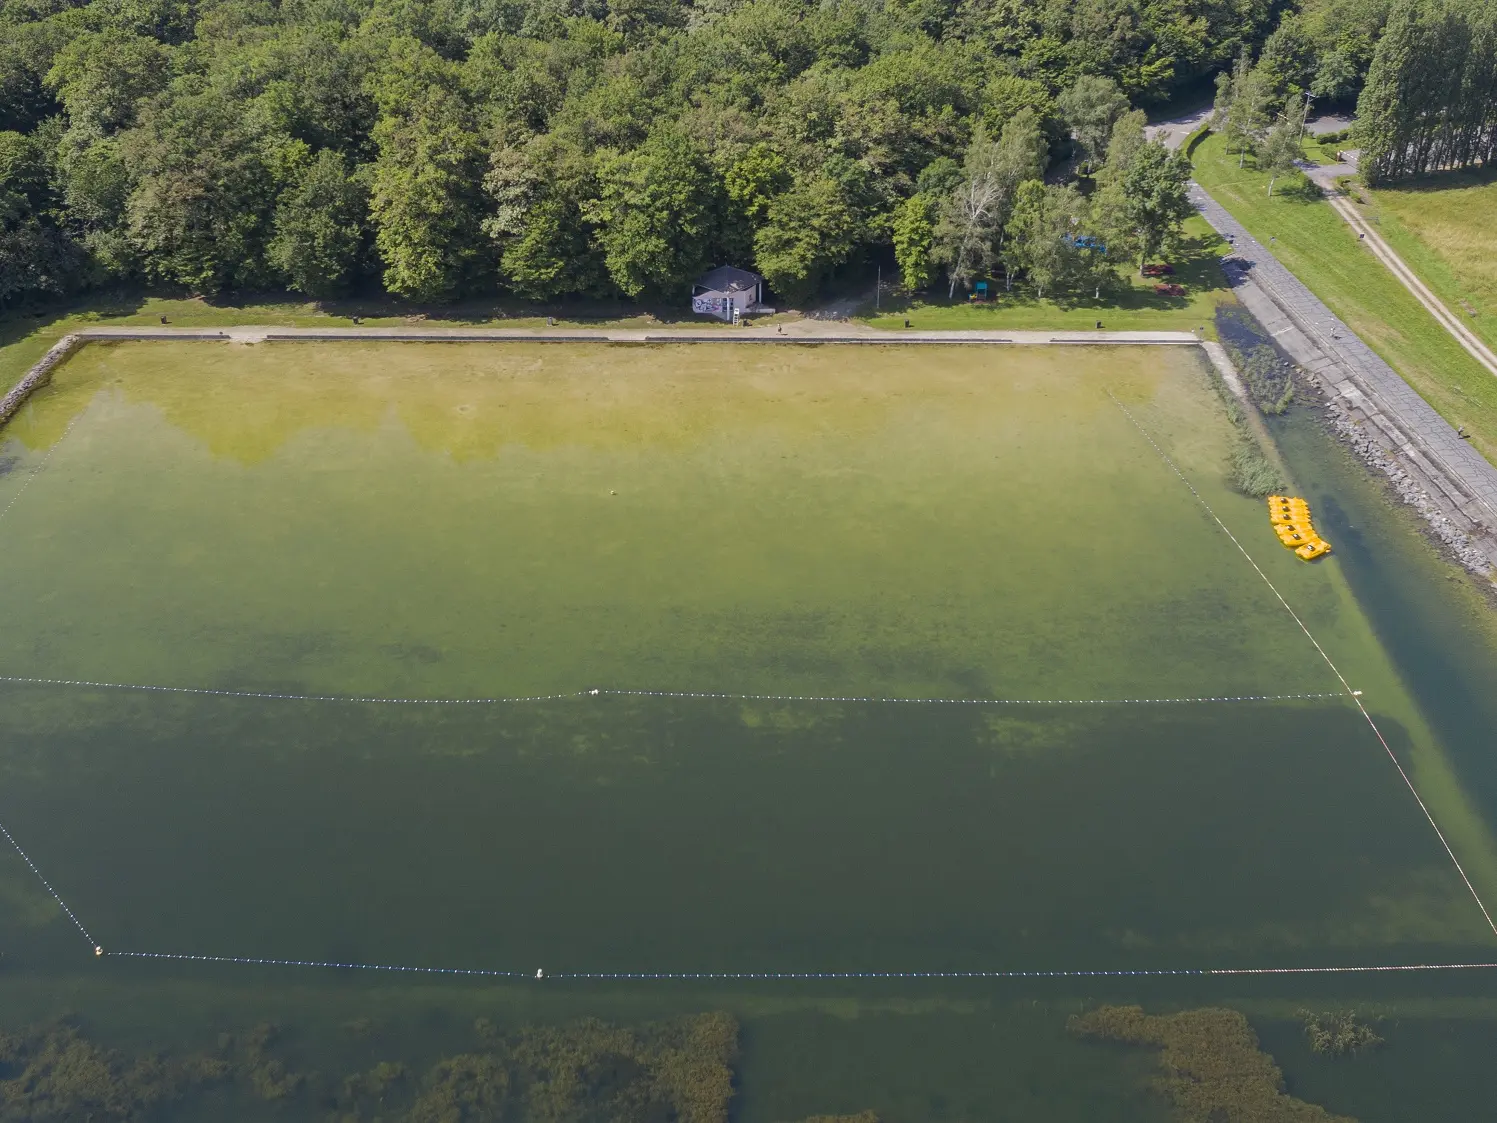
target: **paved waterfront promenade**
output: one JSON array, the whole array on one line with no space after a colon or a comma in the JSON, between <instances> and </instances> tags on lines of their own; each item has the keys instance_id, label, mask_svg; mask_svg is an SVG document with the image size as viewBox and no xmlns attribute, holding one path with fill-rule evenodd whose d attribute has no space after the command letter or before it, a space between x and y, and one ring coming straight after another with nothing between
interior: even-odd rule
<instances>
[{"instance_id":1,"label":"paved waterfront promenade","mask_svg":"<svg viewBox=\"0 0 1497 1123\"><path fill-rule=\"evenodd\" d=\"M1497 534L1497 470L1456 433L1453 427L1430 406L1383 359L1370 349L1232 216L1197 185L1192 185L1192 200L1210 224L1233 244L1234 252L1225 263L1230 278L1249 281L1269 297L1288 321L1279 328L1244 294L1244 301L1281 343L1294 331L1302 346L1286 348L1337 392L1355 415L1371 418L1394 447L1388 450L1431 479L1434 493L1489 534Z\"/></svg>"},{"instance_id":2,"label":"paved waterfront promenade","mask_svg":"<svg viewBox=\"0 0 1497 1123\"><path fill-rule=\"evenodd\" d=\"M804 320L777 326L704 328L688 327L561 329L382 327L295 328L260 325L221 328L105 327L82 329L73 334L80 340L219 340L244 343L284 341L536 342L623 343L732 343L743 342L891 344L912 343L1170 345L1198 345L1199 337L1191 332L1091 331L887 331L852 322Z\"/></svg>"}]
</instances>

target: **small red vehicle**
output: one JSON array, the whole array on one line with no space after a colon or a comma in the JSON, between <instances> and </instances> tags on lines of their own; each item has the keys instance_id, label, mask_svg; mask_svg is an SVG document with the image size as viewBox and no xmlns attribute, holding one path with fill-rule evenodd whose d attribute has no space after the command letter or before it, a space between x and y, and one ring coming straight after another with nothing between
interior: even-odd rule
<instances>
[{"instance_id":1,"label":"small red vehicle","mask_svg":"<svg viewBox=\"0 0 1497 1123\"><path fill-rule=\"evenodd\" d=\"M1155 285L1154 289L1157 294L1172 296L1182 296L1186 295L1186 290L1185 286L1175 283L1163 283Z\"/></svg>"},{"instance_id":2,"label":"small red vehicle","mask_svg":"<svg viewBox=\"0 0 1497 1123\"><path fill-rule=\"evenodd\" d=\"M1155 277L1173 275L1174 271L1173 266L1165 263L1158 263L1156 264L1148 264L1143 267L1143 275Z\"/></svg>"}]
</instances>

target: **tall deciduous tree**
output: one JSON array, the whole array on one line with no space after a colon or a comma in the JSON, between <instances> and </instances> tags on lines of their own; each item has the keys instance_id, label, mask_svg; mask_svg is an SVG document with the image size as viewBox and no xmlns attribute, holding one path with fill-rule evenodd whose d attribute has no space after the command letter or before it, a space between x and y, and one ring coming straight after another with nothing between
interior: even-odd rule
<instances>
[{"instance_id":1,"label":"tall deciduous tree","mask_svg":"<svg viewBox=\"0 0 1497 1123\"><path fill-rule=\"evenodd\" d=\"M384 265L383 283L390 291L421 301L450 301L484 269L478 190L482 175L482 149L462 101L451 91L435 85L424 88L415 103L382 117L373 131L379 152L373 167L371 205L378 251Z\"/></svg>"},{"instance_id":2,"label":"tall deciduous tree","mask_svg":"<svg viewBox=\"0 0 1497 1123\"><path fill-rule=\"evenodd\" d=\"M1082 75L1057 98L1057 108L1075 138L1079 163L1090 170L1103 158L1113 125L1118 118L1129 109L1129 102L1115 82L1110 79L1093 75Z\"/></svg>"},{"instance_id":3,"label":"tall deciduous tree","mask_svg":"<svg viewBox=\"0 0 1497 1123\"><path fill-rule=\"evenodd\" d=\"M1231 81L1231 93L1224 120L1220 127L1229 152L1236 151L1239 156L1239 167L1243 166L1247 154L1255 150L1270 123L1272 114L1269 85L1262 74L1252 68L1245 54L1238 58Z\"/></svg>"},{"instance_id":4,"label":"tall deciduous tree","mask_svg":"<svg viewBox=\"0 0 1497 1123\"><path fill-rule=\"evenodd\" d=\"M1215 91L1212 114L1209 122L1212 129L1218 131L1222 130L1229 118L1233 93L1233 77L1230 72L1222 71L1217 74L1214 80Z\"/></svg>"},{"instance_id":5,"label":"tall deciduous tree","mask_svg":"<svg viewBox=\"0 0 1497 1123\"><path fill-rule=\"evenodd\" d=\"M270 263L284 274L291 288L322 300L345 293L355 279L363 249L367 216L367 192L360 176L354 174L343 154L325 148L303 168L295 183L281 197L275 215L275 232L269 248Z\"/></svg>"},{"instance_id":6,"label":"tall deciduous tree","mask_svg":"<svg viewBox=\"0 0 1497 1123\"><path fill-rule=\"evenodd\" d=\"M215 292L230 288L264 286L273 278L264 258L278 185L272 142L251 133L234 103L218 90L193 77L183 80L167 102L149 107L140 126L124 138L123 151L135 182L125 208L129 239L150 277L201 292Z\"/></svg>"},{"instance_id":7,"label":"tall deciduous tree","mask_svg":"<svg viewBox=\"0 0 1497 1123\"><path fill-rule=\"evenodd\" d=\"M1279 177L1293 173L1303 156L1302 142L1307 102L1297 94L1289 99L1284 109L1268 132L1263 144L1259 165L1270 173L1267 194L1271 199L1276 181Z\"/></svg>"},{"instance_id":8,"label":"tall deciduous tree","mask_svg":"<svg viewBox=\"0 0 1497 1123\"><path fill-rule=\"evenodd\" d=\"M935 199L918 192L906 200L894 212L891 229L895 257L901 276L901 282L906 290L916 292L924 290L932 281L932 254L938 205Z\"/></svg>"},{"instance_id":9,"label":"tall deciduous tree","mask_svg":"<svg viewBox=\"0 0 1497 1123\"><path fill-rule=\"evenodd\" d=\"M21 296L58 296L66 291L80 265L80 254L50 220L51 194L43 146L33 137L8 130L0 133L0 309Z\"/></svg>"},{"instance_id":10,"label":"tall deciduous tree","mask_svg":"<svg viewBox=\"0 0 1497 1123\"><path fill-rule=\"evenodd\" d=\"M622 292L633 298L650 291L659 294L682 291L711 261L724 206L723 187L692 140L675 129L658 130L637 150L605 157L599 172L602 196L588 208L585 217L594 224L610 277Z\"/></svg>"},{"instance_id":11,"label":"tall deciduous tree","mask_svg":"<svg viewBox=\"0 0 1497 1123\"><path fill-rule=\"evenodd\" d=\"M168 49L151 37L112 31L85 33L72 40L56 54L46 77L48 87L56 92L73 127L105 131L125 126L134 120L140 101L164 88L170 76Z\"/></svg>"},{"instance_id":12,"label":"tall deciduous tree","mask_svg":"<svg viewBox=\"0 0 1497 1123\"><path fill-rule=\"evenodd\" d=\"M754 248L757 267L774 290L792 301L805 300L832 271L848 259L856 243L859 226L842 185L826 175L814 174L799 179L770 203L765 224L755 236Z\"/></svg>"},{"instance_id":13,"label":"tall deciduous tree","mask_svg":"<svg viewBox=\"0 0 1497 1123\"><path fill-rule=\"evenodd\" d=\"M608 287L608 276L590 224L583 218L583 209L597 194L594 159L570 139L552 134L532 137L518 145L502 144L493 151L483 185L494 206L482 227L500 253L500 282L514 292L530 299L549 299L569 293L600 293Z\"/></svg>"},{"instance_id":14,"label":"tall deciduous tree","mask_svg":"<svg viewBox=\"0 0 1497 1123\"><path fill-rule=\"evenodd\" d=\"M1005 263L1012 270L1022 271L1040 297L1062 286L1079 272L1079 248L1076 240L1083 232L1086 202L1074 186L1047 185L1038 180L1028 180L1019 186L1010 217L1006 225Z\"/></svg>"},{"instance_id":15,"label":"tall deciduous tree","mask_svg":"<svg viewBox=\"0 0 1497 1123\"><path fill-rule=\"evenodd\" d=\"M1004 230L1019 184L1042 176L1048 157L1048 148L1035 113L1022 109L1005 127L996 143L979 133L969 145L964 162L962 179L943 205L935 232L933 258L946 266L949 282L948 297L954 295L957 284L966 284L991 269L999 249Z\"/></svg>"},{"instance_id":16,"label":"tall deciduous tree","mask_svg":"<svg viewBox=\"0 0 1497 1123\"><path fill-rule=\"evenodd\" d=\"M1185 220L1195 211L1189 200L1190 163L1183 154L1171 151L1156 139L1138 147L1120 181L1121 216L1135 240L1140 268L1150 259L1173 247L1178 242Z\"/></svg>"}]
</instances>

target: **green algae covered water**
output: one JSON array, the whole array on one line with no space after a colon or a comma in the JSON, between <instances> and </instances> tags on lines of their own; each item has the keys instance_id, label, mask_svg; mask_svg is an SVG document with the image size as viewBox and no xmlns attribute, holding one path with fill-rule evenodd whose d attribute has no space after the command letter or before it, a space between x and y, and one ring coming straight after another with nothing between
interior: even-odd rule
<instances>
[{"instance_id":1,"label":"green algae covered water","mask_svg":"<svg viewBox=\"0 0 1497 1123\"><path fill-rule=\"evenodd\" d=\"M1497 940L1480 904L1497 900L1491 612L1303 416L1276 435L1337 554L1306 566L1276 545L1262 508L1224 483L1234 431L1193 349L90 344L6 428L0 462L0 786L0 1001L9 1075L60 1080L47 1055L82 1056L114 1075L95 1117L368 1119L665 1118L784 1120L873 1109L883 1119L1169 1119L1152 1053L1069 1033L1066 1018L1108 1003L1239 1010L1285 1071L1290 1093L1357 1119L1468 1118L1497 1091L1480 1060L1497 1037L1497 971L1303 971L1497 963ZM1387 1042L1353 1058L1311 1052L1299 1009L1360 1012ZM34 1091L4 1103L15 1119L39 1113Z\"/></svg>"}]
</instances>

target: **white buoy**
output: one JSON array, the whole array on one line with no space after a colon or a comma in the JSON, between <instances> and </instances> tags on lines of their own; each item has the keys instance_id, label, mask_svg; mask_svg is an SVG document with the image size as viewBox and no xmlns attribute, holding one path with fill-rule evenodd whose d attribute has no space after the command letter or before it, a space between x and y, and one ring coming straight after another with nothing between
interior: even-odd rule
<instances>
[{"instance_id":1,"label":"white buoy","mask_svg":"<svg viewBox=\"0 0 1497 1123\"><path fill-rule=\"evenodd\" d=\"M595 688L588 691L589 695L596 696L600 694L600 689Z\"/></svg>"},{"instance_id":2,"label":"white buoy","mask_svg":"<svg viewBox=\"0 0 1497 1123\"><path fill-rule=\"evenodd\" d=\"M104 953L104 949L100 946L96 946L94 950L96 957L102 957Z\"/></svg>"},{"instance_id":3,"label":"white buoy","mask_svg":"<svg viewBox=\"0 0 1497 1123\"><path fill-rule=\"evenodd\" d=\"M536 974L536 979L540 979L544 978L542 969L537 969Z\"/></svg>"}]
</instances>

